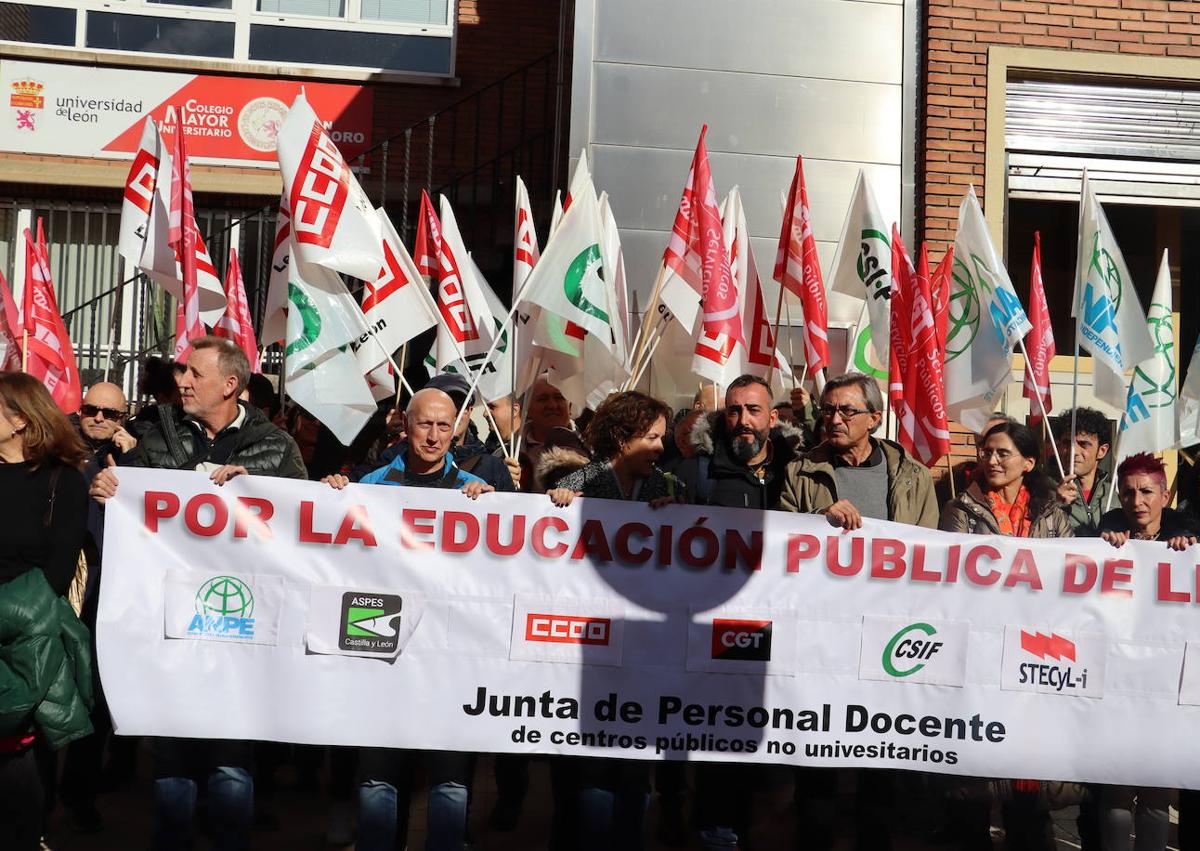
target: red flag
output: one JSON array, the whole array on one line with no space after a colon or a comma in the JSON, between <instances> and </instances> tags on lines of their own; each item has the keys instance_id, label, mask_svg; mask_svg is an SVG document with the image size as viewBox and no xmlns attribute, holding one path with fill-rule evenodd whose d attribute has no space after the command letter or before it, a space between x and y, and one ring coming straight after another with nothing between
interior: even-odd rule
<instances>
[{"instance_id":1,"label":"red flag","mask_svg":"<svg viewBox=\"0 0 1200 851\"><path fill-rule=\"evenodd\" d=\"M904 445L923 463L930 467L951 451L947 410L945 405L944 352L938 349L937 326L932 310L931 286L926 245L922 244L917 273L912 280L916 287L908 301L910 308L908 371L905 381L905 414L911 418L911 427L901 430L902 436L906 431L911 435L912 445Z\"/></svg>"},{"instance_id":2,"label":"red flag","mask_svg":"<svg viewBox=\"0 0 1200 851\"><path fill-rule=\"evenodd\" d=\"M744 342L737 289L731 271L705 143L707 124L703 126L667 247L664 253L664 264L701 295L703 330L713 338L723 333L735 340Z\"/></svg>"},{"instance_id":3,"label":"red flag","mask_svg":"<svg viewBox=\"0 0 1200 851\"><path fill-rule=\"evenodd\" d=\"M810 374L829 365L827 304L815 239L813 235L802 165L802 158L798 156L794 175L787 198L778 246L773 278L801 299L804 318L804 336L806 364Z\"/></svg>"},{"instance_id":4,"label":"red flag","mask_svg":"<svg viewBox=\"0 0 1200 851\"><path fill-rule=\"evenodd\" d=\"M1033 402L1040 397L1042 405L1031 405L1034 420L1040 420L1042 407L1048 412L1053 408L1051 396L1050 363L1056 352L1055 342L1042 279L1040 255L1040 233L1035 231L1035 243L1032 260L1030 284L1030 319L1032 327L1025 341L1026 355L1028 363L1024 378L1023 396Z\"/></svg>"},{"instance_id":5,"label":"red flag","mask_svg":"<svg viewBox=\"0 0 1200 851\"><path fill-rule=\"evenodd\" d=\"M893 223L892 234L892 273L893 283L890 302L889 375L888 393L899 418L899 410L904 404L905 379L908 373L908 357L910 348L911 314L910 300L914 289L913 280L915 270L902 240L897 226ZM899 422L903 429L903 419Z\"/></svg>"},{"instance_id":6,"label":"red flag","mask_svg":"<svg viewBox=\"0 0 1200 851\"><path fill-rule=\"evenodd\" d=\"M213 334L234 341L245 353L254 373L261 372L258 349L236 248L231 245L224 286L227 301L224 313L213 328Z\"/></svg>"},{"instance_id":7,"label":"red flag","mask_svg":"<svg viewBox=\"0 0 1200 851\"><path fill-rule=\"evenodd\" d=\"M20 370L21 366L20 329L18 310L7 281L0 272L0 341L5 344L4 358L0 363L0 371Z\"/></svg>"},{"instance_id":8,"label":"red flag","mask_svg":"<svg viewBox=\"0 0 1200 851\"><path fill-rule=\"evenodd\" d=\"M43 381L60 410L68 414L77 412L81 399L81 382L70 337L59 311L54 294L45 242L39 220L39 238L37 242L29 230L25 229L26 251L25 310L22 318L27 338L26 372Z\"/></svg>"},{"instance_id":9,"label":"red flag","mask_svg":"<svg viewBox=\"0 0 1200 851\"><path fill-rule=\"evenodd\" d=\"M428 285L437 266L437 254L440 242L440 223L427 192L423 189L421 193L421 200L413 256L419 272Z\"/></svg>"},{"instance_id":10,"label":"red flag","mask_svg":"<svg viewBox=\"0 0 1200 851\"><path fill-rule=\"evenodd\" d=\"M937 268L934 272L930 282L932 306L935 326L937 349L944 365L947 344L949 312L949 297L953 263L954 246L950 246L947 250Z\"/></svg>"},{"instance_id":11,"label":"red flag","mask_svg":"<svg viewBox=\"0 0 1200 851\"><path fill-rule=\"evenodd\" d=\"M184 361L191 349L190 340L205 335L205 330L200 318L198 268L197 255L199 251L207 259L207 254L194 217L194 207L190 179L190 166L187 159L182 128L176 128L172 167L171 206L169 217L168 243L175 251L182 272L183 290L184 334L180 336L177 329L174 354L175 361Z\"/></svg>"}]
</instances>

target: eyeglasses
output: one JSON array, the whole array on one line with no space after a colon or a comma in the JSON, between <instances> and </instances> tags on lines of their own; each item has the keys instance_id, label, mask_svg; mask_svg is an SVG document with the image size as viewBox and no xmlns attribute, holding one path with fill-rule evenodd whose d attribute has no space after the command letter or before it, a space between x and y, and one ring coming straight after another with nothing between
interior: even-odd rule
<instances>
[{"instance_id":1,"label":"eyeglasses","mask_svg":"<svg viewBox=\"0 0 1200 851\"><path fill-rule=\"evenodd\" d=\"M986 460L994 457L1002 463L1006 463L1018 455L1018 453L1005 449L982 448L977 451L981 460Z\"/></svg>"},{"instance_id":2,"label":"eyeglasses","mask_svg":"<svg viewBox=\"0 0 1200 851\"><path fill-rule=\"evenodd\" d=\"M107 420L122 420L126 416L125 411L119 409L103 407L90 404L83 404L80 408L81 414L86 417L94 417L101 413Z\"/></svg>"},{"instance_id":3,"label":"eyeglasses","mask_svg":"<svg viewBox=\"0 0 1200 851\"><path fill-rule=\"evenodd\" d=\"M855 417L862 414L872 413L872 411L865 409L860 409L845 405L836 406L828 405L821 405L818 410L821 416L827 419L831 419L836 415L840 415L844 421L850 421Z\"/></svg>"}]
</instances>

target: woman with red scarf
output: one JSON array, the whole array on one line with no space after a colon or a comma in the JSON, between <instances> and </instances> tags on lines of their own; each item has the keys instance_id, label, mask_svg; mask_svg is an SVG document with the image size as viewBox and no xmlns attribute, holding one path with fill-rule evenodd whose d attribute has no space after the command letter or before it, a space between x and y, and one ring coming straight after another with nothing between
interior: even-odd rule
<instances>
[{"instance_id":1,"label":"woman with red scarf","mask_svg":"<svg viewBox=\"0 0 1200 851\"><path fill-rule=\"evenodd\" d=\"M1040 448L1034 431L1016 422L999 422L983 434L975 479L963 493L945 505L938 528L948 532L1033 538L1055 538L1074 537L1068 517L1057 499L1053 482L1039 468ZM990 848L990 793L997 790L1001 796L1007 848L1011 851L1051 851L1056 847L1048 809L1037 780L991 781L965 781L948 809L963 849Z\"/></svg>"}]
</instances>

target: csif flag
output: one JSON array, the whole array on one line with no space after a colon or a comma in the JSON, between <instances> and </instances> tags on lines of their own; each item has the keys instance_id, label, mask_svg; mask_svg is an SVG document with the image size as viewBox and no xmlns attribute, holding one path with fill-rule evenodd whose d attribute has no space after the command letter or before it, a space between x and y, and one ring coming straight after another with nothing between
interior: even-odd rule
<instances>
[{"instance_id":1,"label":"csif flag","mask_svg":"<svg viewBox=\"0 0 1200 851\"><path fill-rule=\"evenodd\" d=\"M889 355L890 320L889 305L892 291L890 229L880 209L866 174L860 168L833 264L831 290L864 300L863 311L865 321L859 322L852 341L850 368L878 378L885 378Z\"/></svg>"}]
</instances>

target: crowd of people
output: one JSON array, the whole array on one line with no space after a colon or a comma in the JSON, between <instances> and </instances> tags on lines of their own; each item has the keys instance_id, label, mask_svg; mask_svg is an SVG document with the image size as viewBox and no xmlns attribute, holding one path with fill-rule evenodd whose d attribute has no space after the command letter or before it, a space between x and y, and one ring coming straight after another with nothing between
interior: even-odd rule
<instances>
[{"instance_id":1,"label":"crowd of people","mask_svg":"<svg viewBox=\"0 0 1200 851\"><path fill-rule=\"evenodd\" d=\"M352 483L460 490L474 500L498 490L542 494L557 507L581 497L642 502L652 509L674 502L824 515L832 525L853 531L869 518L952 532L1032 538L1092 536L1118 548L1136 538L1181 551L1197 543L1197 524L1186 509L1174 509L1164 464L1152 455L1129 456L1111 475L1102 468L1112 442L1110 421L1084 407L1053 420L1054 445L1047 447L1032 428L997 413L977 439L978 457L955 472L952 495L937 489L929 471L898 444L879 435L886 414L877 381L857 372L831 378L815 398L800 388L778 403L766 381L747 374L729 384L721 398L703 387L691 408L679 411L640 391L619 392L575 418L559 389L541 377L524 397L489 401L486 438L477 434L469 383L458 375L438 374L397 409L383 408L351 448L344 448L302 409L278 406L278 395L232 342L209 336L194 341L186 364L147 363L141 394L150 401L132 417L121 387L103 382L90 387L73 422L59 412L41 383L21 373L0 373L0 497L7 514L0 528L0 849L39 849L48 812L61 800L72 828L86 833L104 827L96 796L109 774L129 774L136 756L132 742L112 735L91 641L103 571L103 505L117 493L121 466L203 471L216 487L244 475L318 480L337 490ZM690 782L682 764L553 757L552 849L638 849L651 792L660 795L660 839L710 849L746 848L760 770L757 766L701 763ZM992 805L999 803L1008 849L1049 851L1055 847L1049 809L1067 799L1079 804L1081 845L1089 851L1127 849L1135 825L1138 851L1166 848L1169 804L1178 806L1180 848L1200 849L1196 793L1154 789L946 777L931 797L943 840L962 849L992 848ZM412 788L419 776L427 786L427 851L460 851L464 846L478 755L449 752L330 748L331 838L370 851L405 848ZM205 795L214 848L245 849L255 817L256 748L254 742L157 739L147 745L153 761L153 848L192 848L198 797ZM859 770L856 774L857 848L888 849L897 819L897 796L920 775L892 770ZM831 848L835 837L830 770L796 768L794 783L804 848ZM497 800L489 824L510 831L521 816L529 783L529 758L500 755L494 761ZM1060 451L1073 472L1056 483L1043 470L1047 451ZM1114 487L1119 508L1103 510Z\"/></svg>"}]
</instances>

